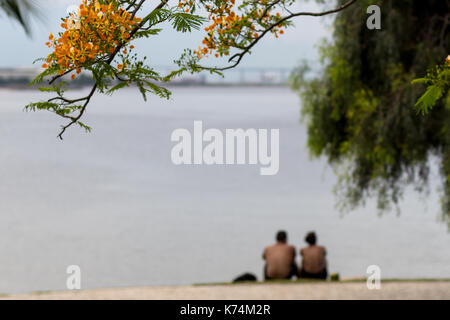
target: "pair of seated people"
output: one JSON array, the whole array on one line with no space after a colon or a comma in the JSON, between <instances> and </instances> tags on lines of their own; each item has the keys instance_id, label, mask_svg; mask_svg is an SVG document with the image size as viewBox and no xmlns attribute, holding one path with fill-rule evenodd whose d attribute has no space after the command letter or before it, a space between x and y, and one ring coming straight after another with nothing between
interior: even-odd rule
<instances>
[{"instance_id":1,"label":"pair of seated people","mask_svg":"<svg viewBox=\"0 0 450 320\"><path fill-rule=\"evenodd\" d=\"M265 280L286 279L290 279L294 277L312 279L327 279L327 272L326 249L322 246L317 245L317 235L313 232L308 233L305 240L309 245L299 251L302 258L301 268L298 268L296 262L296 251L295 247L287 243L287 233L284 231L279 231L276 236L276 243L266 248L263 254L263 258L266 262L264 273Z\"/></svg>"}]
</instances>

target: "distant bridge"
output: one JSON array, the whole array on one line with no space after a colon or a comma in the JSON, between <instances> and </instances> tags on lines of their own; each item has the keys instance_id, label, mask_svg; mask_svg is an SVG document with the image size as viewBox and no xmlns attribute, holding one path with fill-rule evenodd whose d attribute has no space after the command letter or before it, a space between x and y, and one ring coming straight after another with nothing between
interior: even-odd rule
<instances>
[{"instance_id":1,"label":"distant bridge","mask_svg":"<svg viewBox=\"0 0 450 320\"><path fill-rule=\"evenodd\" d=\"M188 78L195 79L199 82L206 83L228 83L257 84L283 84L288 82L290 73L292 72L292 68L272 67L269 66L265 67L238 67L224 71L224 78L217 75L210 75L209 73L205 72L195 75L184 77L177 81L182 81ZM173 66L155 66L155 70L156 70L165 74L175 70Z\"/></svg>"},{"instance_id":2,"label":"distant bridge","mask_svg":"<svg viewBox=\"0 0 450 320\"><path fill-rule=\"evenodd\" d=\"M214 83L218 84L222 83L241 84L283 84L288 82L289 76L292 70L288 68L272 67L268 66L266 67L239 67L225 71L224 73L225 77L224 78L217 75L210 75L209 73L205 72L193 75L186 74L175 80L175 82L182 83L186 82L204 84ZM25 80L29 81L35 78L43 69L38 68L0 68L0 81L5 82L10 81ZM155 66L154 69L163 74L167 74L176 69L172 66Z\"/></svg>"},{"instance_id":3,"label":"distant bridge","mask_svg":"<svg viewBox=\"0 0 450 320\"><path fill-rule=\"evenodd\" d=\"M41 71L41 69L37 68L0 68L0 79L5 80L10 80L25 79L30 80L37 76Z\"/></svg>"}]
</instances>

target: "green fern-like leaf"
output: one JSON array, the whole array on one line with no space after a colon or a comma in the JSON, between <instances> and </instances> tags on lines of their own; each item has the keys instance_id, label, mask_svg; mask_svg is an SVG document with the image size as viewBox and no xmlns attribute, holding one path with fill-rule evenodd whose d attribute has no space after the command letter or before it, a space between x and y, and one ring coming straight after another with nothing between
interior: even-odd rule
<instances>
[{"instance_id":1,"label":"green fern-like leaf","mask_svg":"<svg viewBox=\"0 0 450 320\"><path fill-rule=\"evenodd\" d=\"M152 12L143 19L143 24L149 23L150 27L161 23L167 20L171 17L172 13L173 12L167 9L157 9Z\"/></svg>"},{"instance_id":2,"label":"green fern-like leaf","mask_svg":"<svg viewBox=\"0 0 450 320\"><path fill-rule=\"evenodd\" d=\"M174 28L179 32L191 32L193 28L194 29L199 30L205 20L203 17L187 13L181 12L177 12L179 13L174 13L170 18L171 21Z\"/></svg>"},{"instance_id":3,"label":"green fern-like leaf","mask_svg":"<svg viewBox=\"0 0 450 320\"><path fill-rule=\"evenodd\" d=\"M442 96L443 94L443 90L439 86L433 85L428 87L426 92L422 95L415 105L420 113L425 114L431 109Z\"/></svg>"}]
</instances>

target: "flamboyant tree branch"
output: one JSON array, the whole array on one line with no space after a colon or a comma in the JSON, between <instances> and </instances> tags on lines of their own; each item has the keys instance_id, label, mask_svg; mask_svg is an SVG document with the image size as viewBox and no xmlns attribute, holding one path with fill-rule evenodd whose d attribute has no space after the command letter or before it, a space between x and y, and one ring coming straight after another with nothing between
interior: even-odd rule
<instances>
[{"instance_id":1,"label":"flamboyant tree branch","mask_svg":"<svg viewBox=\"0 0 450 320\"><path fill-rule=\"evenodd\" d=\"M221 71L225 71L237 67L242 61L245 55L249 53L251 49L257 45L262 39L274 29L285 22L290 20L296 17L303 16L310 16L319 17L337 13L349 7L359 0L349 0L349 1L335 9L317 13L311 12L302 12L292 13L273 24L262 32L260 36L252 41L249 45L243 48L241 52L235 54L227 61L230 63L235 61L232 65L224 67L200 67L205 70ZM277 4L280 1L276 1Z\"/></svg>"},{"instance_id":2,"label":"flamboyant tree branch","mask_svg":"<svg viewBox=\"0 0 450 320\"><path fill-rule=\"evenodd\" d=\"M86 111L87 107L91 100L97 89L97 84L94 84L90 92L86 97L79 99L69 100L62 98L62 100L66 102L71 104L77 102L85 101L77 117L68 117L71 121L67 125L63 126L58 136L62 141L64 134L69 128L77 123L83 116ZM111 54L106 62L109 66L113 62L116 56L120 51L123 47L124 43L120 43L116 48L114 52ZM137 4L133 12L132 12L130 20L134 19L137 13L146 1L147 0L141 0L139 4ZM132 30L130 34L130 40L145 24L145 20L144 20ZM168 0L163 0L150 14L162 8L167 4ZM131 4L128 10L132 8ZM138 1L134 1L133 4L137 2ZM52 99L48 100L52 102ZM121 79L118 77L119 81Z\"/></svg>"},{"instance_id":3,"label":"flamboyant tree branch","mask_svg":"<svg viewBox=\"0 0 450 320\"><path fill-rule=\"evenodd\" d=\"M129 31L129 37L120 40L110 53L99 54L87 67L81 67L91 71L94 77L95 83L87 96L76 99L68 99L57 89L58 96L50 99L45 103L30 104L27 108L34 110L40 110L45 109L53 112L65 119L69 120L68 124L62 127L58 136L62 141L64 133L72 126L78 124L87 130L91 129L80 122L86 111L88 106L97 90L103 93L106 79L98 78L94 71L94 67L98 65L109 70L109 80L117 80L120 84L108 91L114 91L118 88L134 83L138 85L145 98L145 90L167 98L170 92L150 81L162 82L169 81L174 77L186 71L195 72L200 72L204 70L217 73L237 67L246 55L264 38L269 34L280 32L280 28L287 26L290 21L299 16L311 16L318 17L338 13L354 4L359 0L350 0L334 9L321 12L292 12L287 9L285 1L281 0L267 1L258 1L247 3L253 11L252 15L244 9L242 16L237 16L231 9L235 4L224 0L223 4L212 1L201 0L195 1L179 0L177 11L166 7L170 0L163 0ZM121 75L123 70L116 71L112 64L121 52L126 49L134 38L156 34L160 31L152 28L156 25L166 21L171 21L175 30L186 32L194 28L198 28L205 19L194 14L195 9L198 4L203 5L210 14L209 19L214 22L208 33L211 41L216 41L220 43L209 46L218 50L216 56L229 54L229 48L239 50L228 59L229 66L213 67L203 66L197 63L195 56L188 56L188 62L178 61L180 69L164 77L159 76L156 72L139 64L137 76L134 69L124 73L127 77ZM125 4L130 21L135 21L137 15L142 9L147 0L133 0L131 1L119 1L120 6ZM49 85L58 86L57 81L75 71L80 72L80 66L74 64L62 70L57 68L58 74L49 79ZM278 12L275 18L269 14L277 6L289 14L283 17ZM223 38L224 28L228 28L232 31ZM247 24L249 20L259 24L260 28L256 28L253 24ZM220 33L218 38L212 38L215 31ZM201 51L197 51L198 60L201 58ZM216 4L217 8L212 10L211 6ZM235 38L225 38L231 34ZM75 103L82 103L78 106L74 106ZM258 6L262 6L262 10L258 10ZM151 87L148 91L145 86ZM204 43L208 43L205 37Z\"/></svg>"}]
</instances>

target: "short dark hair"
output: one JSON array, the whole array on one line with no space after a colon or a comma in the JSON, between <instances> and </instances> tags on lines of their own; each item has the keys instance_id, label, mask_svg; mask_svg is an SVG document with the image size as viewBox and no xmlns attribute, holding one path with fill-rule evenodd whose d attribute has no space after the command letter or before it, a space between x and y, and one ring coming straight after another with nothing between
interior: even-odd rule
<instances>
[{"instance_id":1,"label":"short dark hair","mask_svg":"<svg viewBox=\"0 0 450 320\"><path fill-rule=\"evenodd\" d=\"M315 245L317 241L317 237L315 233L316 232L310 232L306 235L305 240L309 245Z\"/></svg>"},{"instance_id":2,"label":"short dark hair","mask_svg":"<svg viewBox=\"0 0 450 320\"><path fill-rule=\"evenodd\" d=\"M276 240L279 242L285 242L287 239L287 233L284 231L279 231L276 236Z\"/></svg>"}]
</instances>

